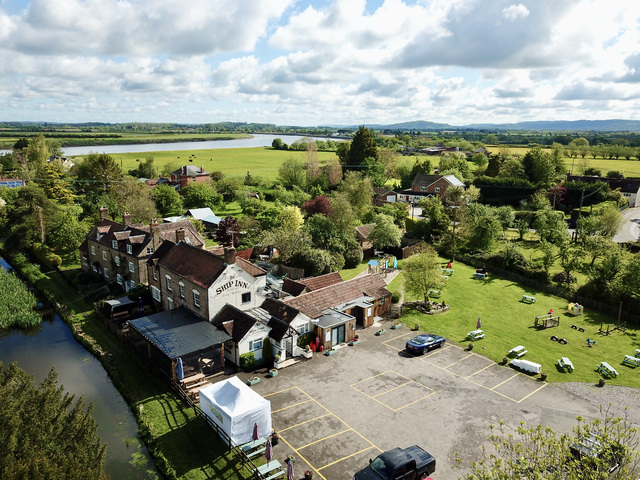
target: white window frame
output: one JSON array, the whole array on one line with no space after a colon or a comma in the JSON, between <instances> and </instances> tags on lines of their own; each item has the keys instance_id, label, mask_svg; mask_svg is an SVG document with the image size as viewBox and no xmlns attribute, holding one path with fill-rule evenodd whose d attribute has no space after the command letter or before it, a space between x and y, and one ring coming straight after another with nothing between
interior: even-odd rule
<instances>
[{"instance_id":1,"label":"white window frame","mask_svg":"<svg viewBox=\"0 0 640 480\"><path fill-rule=\"evenodd\" d=\"M174 305L173 298L169 297L167 298L168 304L168 308L169 310L173 310Z\"/></svg>"},{"instance_id":2,"label":"white window frame","mask_svg":"<svg viewBox=\"0 0 640 480\"><path fill-rule=\"evenodd\" d=\"M263 345L264 339L259 339L261 340L250 341L249 344L249 350L252 351L257 351L263 348ZM258 345L260 346L255 346Z\"/></svg>"},{"instance_id":3,"label":"white window frame","mask_svg":"<svg viewBox=\"0 0 640 480\"><path fill-rule=\"evenodd\" d=\"M88 258L83 256L82 258L82 262L83 266L88 266L89 262L88 263Z\"/></svg>"},{"instance_id":4,"label":"white window frame","mask_svg":"<svg viewBox=\"0 0 640 480\"><path fill-rule=\"evenodd\" d=\"M170 276L169 275L165 275L166 283L166 287L169 292L172 292L172 281Z\"/></svg>"},{"instance_id":5,"label":"white window frame","mask_svg":"<svg viewBox=\"0 0 640 480\"><path fill-rule=\"evenodd\" d=\"M122 285L123 283L123 279L122 275L118 274L117 274L116 278L117 282L117 284Z\"/></svg>"},{"instance_id":6,"label":"white window frame","mask_svg":"<svg viewBox=\"0 0 640 480\"><path fill-rule=\"evenodd\" d=\"M179 295L181 299L184 299L185 297L185 287L184 283L180 281L179 284Z\"/></svg>"},{"instance_id":7,"label":"white window frame","mask_svg":"<svg viewBox=\"0 0 640 480\"><path fill-rule=\"evenodd\" d=\"M146 248L146 253L149 254L153 254L154 252L154 247L152 246Z\"/></svg>"},{"instance_id":8,"label":"white window frame","mask_svg":"<svg viewBox=\"0 0 640 480\"><path fill-rule=\"evenodd\" d=\"M159 302L161 301L161 291L155 286L151 286L151 290L152 296L153 299Z\"/></svg>"},{"instance_id":9,"label":"white window frame","mask_svg":"<svg viewBox=\"0 0 640 480\"><path fill-rule=\"evenodd\" d=\"M132 246L131 244L127 244L127 245L126 249L127 253L131 255L132 253Z\"/></svg>"},{"instance_id":10,"label":"white window frame","mask_svg":"<svg viewBox=\"0 0 640 480\"><path fill-rule=\"evenodd\" d=\"M440 187L435 187L435 193L439 193L440 191Z\"/></svg>"},{"instance_id":11,"label":"white window frame","mask_svg":"<svg viewBox=\"0 0 640 480\"><path fill-rule=\"evenodd\" d=\"M91 255L95 256L96 254L95 246L92 245L91 248Z\"/></svg>"},{"instance_id":12,"label":"white window frame","mask_svg":"<svg viewBox=\"0 0 640 480\"><path fill-rule=\"evenodd\" d=\"M114 258L114 262L116 266L120 266L120 258L117 254Z\"/></svg>"},{"instance_id":13,"label":"white window frame","mask_svg":"<svg viewBox=\"0 0 640 480\"><path fill-rule=\"evenodd\" d=\"M102 252L102 257L105 262L107 259L107 254L106 250Z\"/></svg>"},{"instance_id":14,"label":"white window frame","mask_svg":"<svg viewBox=\"0 0 640 480\"><path fill-rule=\"evenodd\" d=\"M117 240L112 240L112 248L117 249L118 247L118 245Z\"/></svg>"},{"instance_id":15,"label":"white window frame","mask_svg":"<svg viewBox=\"0 0 640 480\"><path fill-rule=\"evenodd\" d=\"M156 282L158 279L158 273L157 268L153 267L152 271L153 273L153 278Z\"/></svg>"},{"instance_id":16,"label":"white window frame","mask_svg":"<svg viewBox=\"0 0 640 480\"><path fill-rule=\"evenodd\" d=\"M427 191L427 187L425 186L421 186L420 189L421 192L425 192Z\"/></svg>"},{"instance_id":17,"label":"white window frame","mask_svg":"<svg viewBox=\"0 0 640 480\"><path fill-rule=\"evenodd\" d=\"M129 272L134 273L135 273L135 266L133 262L131 261L129 261Z\"/></svg>"},{"instance_id":18,"label":"white window frame","mask_svg":"<svg viewBox=\"0 0 640 480\"><path fill-rule=\"evenodd\" d=\"M104 267L106 268L103 268L103 274L105 279L108 279L109 277L109 273L108 268Z\"/></svg>"},{"instance_id":19,"label":"white window frame","mask_svg":"<svg viewBox=\"0 0 640 480\"><path fill-rule=\"evenodd\" d=\"M200 292L196 291L198 290L193 290L193 303L195 307L200 308Z\"/></svg>"}]
</instances>

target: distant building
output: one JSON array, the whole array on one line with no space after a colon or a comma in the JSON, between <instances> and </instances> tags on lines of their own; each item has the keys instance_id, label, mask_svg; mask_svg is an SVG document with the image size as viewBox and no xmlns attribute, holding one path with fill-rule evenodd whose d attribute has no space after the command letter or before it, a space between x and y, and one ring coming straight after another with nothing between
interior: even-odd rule
<instances>
[{"instance_id":1,"label":"distant building","mask_svg":"<svg viewBox=\"0 0 640 480\"><path fill-rule=\"evenodd\" d=\"M615 178L611 178L596 176L580 176L568 174L567 179L568 182L581 181L581 182L594 183L600 181L607 183L612 190L618 189L619 187L621 193L629 202L629 207L633 207L640 206L640 178L627 179L622 176Z\"/></svg>"},{"instance_id":2,"label":"distant building","mask_svg":"<svg viewBox=\"0 0 640 480\"><path fill-rule=\"evenodd\" d=\"M180 188L182 188L190 183L196 182L197 183L205 183L210 181L210 172L205 171L203 166L199 167L192 165L185 165L176 170L171 173L171 182L178 184Z\"/></svg>"},{"instance_id":3,"label":"distant building","mask_svg":"<svg viewBox=\"0 0 640 480\"><path fill-rule=\"evenodd\" d=\"M428 197L437 196L443 200L448 188L452 186L458 186L464 188L465 184L460 181L453 175L437 175L417 174L412 183L411 189L401 191L398 195L399 201L414 203L423 198Z\"/></svg>"},{"instance_id":4,"label":"distant building","mask_svg":"<svg viewBox=\"0 0 640 480\"><path fill-rule=\"evenodd\" d=\"M0 179L0 187L12 188L16 188L25 186L25 184L24 180L20 179Z\"/></svg>"}]
</instances>

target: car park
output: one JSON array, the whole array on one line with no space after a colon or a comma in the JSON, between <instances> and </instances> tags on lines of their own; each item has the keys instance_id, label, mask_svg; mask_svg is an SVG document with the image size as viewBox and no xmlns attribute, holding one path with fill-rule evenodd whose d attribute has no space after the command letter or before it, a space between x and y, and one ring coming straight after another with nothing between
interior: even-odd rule
<instances>
[{"instance_id":1,"label":"car park","mask_svg":"<svg viewBox=\"0 0 640 480\"><path fill-rule=\"evenodd\" d=\"M406 348L407 352L414 354L423 354L428 351L442 346L445 342L445 338L434 334L427 333L418 335L410 340L406 342Z\"/></svg>"}]
</instances>

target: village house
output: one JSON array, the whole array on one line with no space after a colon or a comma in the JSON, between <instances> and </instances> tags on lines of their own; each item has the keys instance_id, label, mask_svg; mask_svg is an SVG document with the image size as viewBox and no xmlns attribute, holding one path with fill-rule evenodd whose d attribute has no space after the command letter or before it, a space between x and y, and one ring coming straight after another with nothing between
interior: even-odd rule
<instances>
[{"instance_id":1,"label":"village house","mask_svg":"<svg viewBox=\"0 0 640 480\"><path fill-rule=\"evenodd\" d=\"M612 178L596 176L582 176L567 174L567 182L581 181L583 182L594 183L600 181L607 183L612 190L619 189L621 194L628 199L629 207L633 207L640 206L640 179L635 178L631 179L624 178L621 174L618 178Z\"/></svg>"},{"instance_id":2,"label":"village house","mask_svg":"<svg viewBox=\"0 0 640 480\"><path fill-rule=\"evenodd\" d=\"M173 244L163 245L147 262L149 286L154 302L167 311L182 306L206 320L211 320L227 303L243 310L258 306L263 302L266 286L266 271L237 256L234 248L225 248L224 258L202 249L196 248L184 242Z\"/></svg>"},{"instance_id":3,"label":"village house","mask_svg":"<svg viewBox=\"0 0 640 480\"><path fill-rule=\"evenodd\" d=\"M437 175L417 174L412 183L412 188L401 191L398 195L398 200L410 203L415 203L421 199L427 197L437 196L441 199L444 199L447 189L452 186L465 187L465 185L453 175Z\"/></svg>"},{"instance_id":4,"label":"village house","mask_svg":"<svg viewBox=\"0 0 640 480\"><path fill-rule=\"evenodd\" d=\"M210 181L210 173L204 170L203 166L199 167L192 165L186 165L170 173L171 182L177 184L181 188L182 188L190 183L206 183Z\"/></svg>"},{"instance_id":5,"label":"village house","mask_svg":"<svg viewBox=\"0 0 640 480\"><path fill-rule=\"evenodd\" d=\"M321 345L325 350L340 343L348 342L354 338L357 327L364 328L373 325L375 317L389 312L391 304L391 293L387 290L384 278L379 275L365 275L351 280L335 284L293 297L283 299L284 303L300 311L301 318L307 317L313 327L311 331L319 338Z\"/></svg>"},{"instance_id":6,"label":"village house","mask_svg":"<svg viewBox=\"0 0 640 480\"><path fill-rule=\"evenodd\" d=\"M343 282L339 272L332 272L327 274L303 279L294 280L288 277L283 280L282 291L283 291L290 295L295 296L312 291L318 290L327 286L334 285Z\"/></svg>"},{"instance_id":7,"label":"village house","mask_svg":"<svg viewBox=\"0 0 640 480\"><path fill-rule=\"evenodd\" d=\"M81 269L100 274L107 283L117 283L126 291L133 289L139 284L148 284L146 262L164 242L177 243L181 242L190 244L194 249L203 249L206 243L200 236L189 221L182 222L145 225L131 223L131 214L124 213L122 224L108 219L108 212L107 208L100 208L100 223L90 231L79 248L81 260Z\"/></svg>"},{"instance_id":8,"label":"village house","mask_svg":"<svg viewBox=\"0 0 640 480\"><path fill-rule=\"evenodd\" d=\"M398 198L398 194L392 190L382 187L373 187L374 194L373 201L374 206L382 206L388 203L392 203L397 202Z\"/></svg>"}]
</instances>

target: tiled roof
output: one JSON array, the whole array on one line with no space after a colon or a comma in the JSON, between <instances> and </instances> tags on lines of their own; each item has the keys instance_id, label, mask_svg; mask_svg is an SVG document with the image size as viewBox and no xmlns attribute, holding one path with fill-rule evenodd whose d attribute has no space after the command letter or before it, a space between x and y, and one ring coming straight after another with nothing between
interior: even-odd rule
<instances>
[{"instance_id":1,"label":"tiled roof","mask_svg":"<svg viewBox=\"0 0 640 480\"><path fill-rule=\"evenodd\" d=\"M396 192L387 188L381 187L373 187L373 189L374 195L379 196L385 196L390 193L395 194Z\"/></svg>"},{"instance_id":2,"label":"tiled roof","mask_svg":"<svg viewBox=\"0 0 640 480\"><path fill-rule=\"evenodd\" d=\"M261 308L268 312L272 316L276 317L284 321L288 324L298 315L299 311L295 308L279 300L271 298L266 298L262 304Z\"/></svg>"},{"instance_id":3,"label":"tiled roof","mask_svg":"<svg viewBox=\"0 0 640 480\"><path fill-rule=\"evenodd\" d=\"M290 295L297 296L301 294L307 290L307 286L300 282L291 279L286 276L283 281L282 290L290 294Z\"/></svg>"},{"instance_id":4,"label":"tiled roof","mask_svg":"<svg viewBox=\"0 0 640 480\"><path fill-rule=\"evenodd\" d=\"M236 343L242 340L256 322L256 318L230 304L226 304L211 321L212 324L229 334Z\"/></svg>"},{"instance_id":5,"label":"tiled roof","mask_svg":"<svg viewBox=\"0 0 640 480\"><path fill-rule=\"evenodd\" d=\"M367 275L359 277L314 291L297 296L284 299L283 302L297 309L306 315L311 318L319 318L324 310L340 305L363 296L368 296L377 299L391 294L386 288L386 284L383 278L379 275Z\"/></svg>"},{"instance_id":6,"label":"tiled roof","mask_svg":"<svg viewBox=\"0 0 640 480\"><path fill-rule=\"evenodd\" d=\"M227 267L223 259L205 250L180 242L172 247L158 262L159 265L196 284L207 290Z\"/></svg>"},{"instance_id":7,"label":"tiled roof","mask_svg":"<svg viewBox=\"0 0 640 480\"><path fill-rule=\"evenodd\" d=\"M331 273L315 277L308 278L299 280L299 283L305 284L309 291L317 290L324 287L336 284L343 282L342 278L338 272L331 272Z\"/></svg>"},{"instance_id":8,"label":"tiled roof","mask_svg":"<svg viewBox=\"0 0 640 480\"><path fill-rule=\"evenodd\" d=\"M186 165L181 167L177 170L171 172L171 175L182 176L206 175L210 175L210 173L206 171L201 167L193 165Z\"/></svg>"},{"instance_id":9,"label":"tiled roof","mask_svg":"<svg viewBox=\"0 0 640 480\"><path fill-rule=\"evenodd\" d=\"M236 254L237 257L241 257L245 260L249 261L253 253L253 247L249 248L241 251L238 251Z\"/></svg>"},{"instance_id":10,"label":"tiled roof","mask_svg":"<svg viewBox=\"0 0 640 480\"><path fill-rule=\"evenodd\" d=\"M236 256L236 264L251 276L256 277L266 275L266 271L246 260L241 257Z\"/></svg>"},{"instance_id":11,"label":"tiled roof","mask_svg":"<svg viewBox=\"0 0 640 480\"><path fill-rule=\"evenodd\" d=\"M359 240L366 240L375 225L376 224L373 223L369 224L362 225L355 227L356 233L357 236Z\"/></svg>"}]
</instances>

